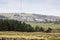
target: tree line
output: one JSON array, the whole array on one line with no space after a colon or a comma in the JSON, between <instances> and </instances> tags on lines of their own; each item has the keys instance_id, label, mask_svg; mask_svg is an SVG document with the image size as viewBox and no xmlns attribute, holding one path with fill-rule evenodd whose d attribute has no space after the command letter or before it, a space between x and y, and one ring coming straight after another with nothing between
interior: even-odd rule
<instances>
[{"instance_id":1,"label":"tree line","mask_svg":"<svg viewBox=\"0 0 60 40\"><path fill-rule=\"evenodd\" d=\"M40 26L33 27L29 24L27 24L24 22L19 21L15 20L4 20L0 19L0 31L13 31L26 32L51 32L51 30L53 29L49 28L46 30L45 31L43 27L38 27Z\"/></svg>"}]
</instances>

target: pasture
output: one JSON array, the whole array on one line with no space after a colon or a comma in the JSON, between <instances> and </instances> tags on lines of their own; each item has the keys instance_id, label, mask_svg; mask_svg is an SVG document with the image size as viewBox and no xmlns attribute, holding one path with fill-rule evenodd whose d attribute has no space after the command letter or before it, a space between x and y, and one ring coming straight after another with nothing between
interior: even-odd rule
<instances>
[{"instance_id":1,"label":"pasture","mask_svg":"<svg viewBox=\"0 0 60 40\"><path fill-rule=\"evenodd\" d=\"M37 26L42 27L46 29L49 27L53 29L60 29L60 24L48 23L38 23L30 22L26 22L26 23L31 25L32 27L36 27Z\"/></svg>"}]
</instances>

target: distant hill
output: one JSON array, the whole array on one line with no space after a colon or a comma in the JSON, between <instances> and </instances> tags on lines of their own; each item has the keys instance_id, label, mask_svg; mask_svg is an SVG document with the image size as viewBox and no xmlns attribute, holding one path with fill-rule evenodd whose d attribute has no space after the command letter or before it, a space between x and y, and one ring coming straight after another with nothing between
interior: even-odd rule
<instances>
[{"instance_id":1,"label":"distant hill","mask_svg":"<svg viewBox=\"0 0 60 40\"><path fill-rule=\"evenodd\" d=\"M43 22L50 21L54 22L55 21L59 21L60 19L60 17L56 16L51 16L38 14L34 14L24 13L0 13L0 18L1 20L3 15L5 18L6 19L11 19L20 21L29 22Z\"/></svg>"}]
</instances>

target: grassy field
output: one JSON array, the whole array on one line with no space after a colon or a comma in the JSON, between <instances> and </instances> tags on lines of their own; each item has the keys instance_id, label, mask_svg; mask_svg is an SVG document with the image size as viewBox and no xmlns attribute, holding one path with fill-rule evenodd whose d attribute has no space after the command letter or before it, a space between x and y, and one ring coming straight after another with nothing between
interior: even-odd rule
<instances>
[{"instance_id":1,"label":"grassy field","mask_svg":"<svg viewBox=\"0 0 60 40\"><path fill-rule=\"evenodd\" d=\"M33 27L37 26L42 27L46 29L49 27L55 29L59 29L60 28L60 24L48 23L38 23L26 22L26 23L31 25Z\"/></svg>"},{"instance_id":2,"label":"grassy field","mask_svg":"<svg viewBox=\"0 0 60 40\"><path fill-rule=\"evenodd\" d=\"M21 38L17 40L60 40L60 33L48 33L36 32L18 32L14 31L16 32L10 31L0 31L0 39L1 37L4 38ZM26 23L29 24L33 27L37 26L44 27L46 30L49 26L50 27L54 29L60 28L60 24L47 23Z\"/></svg>"},{"instance_id":3,"label":"grassy field","mask_svg":"<svg viewBox=\"0 0 60 40\"><path fill-rule=\"evenodd\" d=\"M32 40L38 39L36 40L40 39L43 40L41 39L48 40L60 40L60 33L46 33L34 32L14 32L10 31L12 32L4 31L2 32L0 32L0 37L4 37L7 38L5 37L10 38L22 38L27 40L30 39L34 39Z\"/></svg>"}]
</instances>

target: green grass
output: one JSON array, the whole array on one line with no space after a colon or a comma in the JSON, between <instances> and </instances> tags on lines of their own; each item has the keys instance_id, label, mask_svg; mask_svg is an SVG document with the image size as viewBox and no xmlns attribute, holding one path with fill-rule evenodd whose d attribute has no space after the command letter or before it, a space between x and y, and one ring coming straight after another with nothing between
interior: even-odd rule
<instances>
[{"instance_id":1,"label":"green grass","mask_svg":"<svg viewBox=\"0 0 60 40\"><path fill-rule=\"evenodd\" d=\"M42 27L46 29L49 27L55 29L59 29L60 28L60 24L48 23L38 23L26 22L26 23L31 25L33 27L37 26Z\"/></svg>"}]
</instances>

